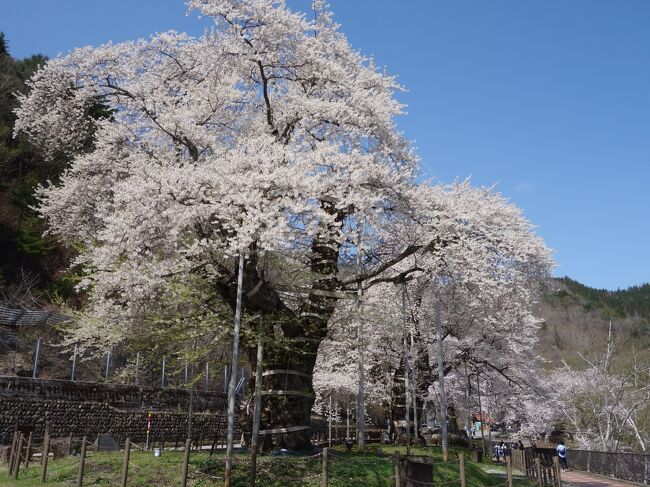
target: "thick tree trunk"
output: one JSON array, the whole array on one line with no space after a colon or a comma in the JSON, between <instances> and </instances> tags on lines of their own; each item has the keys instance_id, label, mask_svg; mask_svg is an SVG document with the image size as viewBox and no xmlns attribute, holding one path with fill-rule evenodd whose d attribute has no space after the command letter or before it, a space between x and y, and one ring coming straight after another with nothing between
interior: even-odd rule
<instances>
[{"instance_id":1,"label":"thick tree trunk","mask_svg":"<svg viewBox=\"0 0 650 487\"><path fill-rule=\"evenodd\" d=\"M447 413L448 423L449 431L448 429L449 434L454 435L460 435L460 430L458 426L458 422L457 413L453 400L449 400L451 401L447 405Z\"/></svg>"},{"instance_id":2,"label":"thick tree trunk","mask_svg":"<svg viewBox=\"0 0 650 487\"><path fill-rule=\"evenodd\" d=\"M336 223L328 231L314 239L311 246L310 269L314 277L309 292L295 312L286 306L270 283L264 281L258 271L255 253L248 259L244 275L244 311L250 315L258 315L267 328L267 343L265 351L260 439L260 450L267 450L275 446L293 450L303 450L311 447L310 417L314 401L313 372L319 346L327 333L327 325L338 300L331 292L338 289L338 263L340 244L331 236L334 228L343 219L343 215L337 215ZM233 302L233 282L222 285L218 290L228 302ZM243 418L242 429L250 435L252 428L252 408L248 408L250 414ZM255 366L257 352L251 347L247 350L250 363Z\"/></svg>"}]
</instances>

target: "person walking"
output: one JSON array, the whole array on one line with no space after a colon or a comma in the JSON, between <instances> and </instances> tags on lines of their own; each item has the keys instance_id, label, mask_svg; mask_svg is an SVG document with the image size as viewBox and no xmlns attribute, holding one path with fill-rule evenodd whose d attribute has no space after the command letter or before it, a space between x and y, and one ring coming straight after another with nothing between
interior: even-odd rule
<instances>
[{"instance_id":1,"label":"person walking","mask_svg":"<svg viewBox=\"0 0 650 487\"><path fill-rule=\"evenodd\" d=\"M505 460L506 446L503 440L500 443L495 446L496 456L496 460L497 464L500 460L501 457L504 461Z\"/></svg>"},{"instance_id":2,"label":"person walking","mask_svg":"<svg viewBox=\"0 0 650 487\"><path fill-rule=\"evenodd\" d=\"M567 454L567 449L565 445L563 440L561 440L558 445L556 449L558 456L560 465L563 470L564 471L568 471Z\"/></svg>"}]
</instances>

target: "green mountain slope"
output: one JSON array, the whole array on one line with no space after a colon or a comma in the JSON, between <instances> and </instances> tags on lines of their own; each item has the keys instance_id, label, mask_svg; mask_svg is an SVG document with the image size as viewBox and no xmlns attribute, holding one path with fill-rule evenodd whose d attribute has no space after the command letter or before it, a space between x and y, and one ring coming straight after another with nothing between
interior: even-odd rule
<instances>
[{"instance_id":1,"label":"green mountain slope","mask_svg":"<svg viewBox=\"0 0 650 487\"><path fill-rule=\"evenodd\" d=\"M575 364L580 362L578 352L588 357L603 351L606 343L609 324L611 319L618 361L622 366L626 361L650 357L650 283L621 290L612 291L590 288L568 277L564 277L551 280L545 287L543 300L537 306L537 314L543 321L540 333L539 353L543 357L556 364L562 360Z\"/></svg>"}]
</instances>

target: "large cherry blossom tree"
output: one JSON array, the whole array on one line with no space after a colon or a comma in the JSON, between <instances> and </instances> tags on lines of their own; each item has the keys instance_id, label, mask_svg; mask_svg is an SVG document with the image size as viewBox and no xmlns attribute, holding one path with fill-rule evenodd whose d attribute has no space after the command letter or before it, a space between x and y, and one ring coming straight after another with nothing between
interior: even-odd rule
<instances>
[{"instance_id":1,"label":"large cherry blossom tree","mask_svg":"<svg viewBox=\"0 0 650 487\"><path fill-rule=\"evenodd\" d=\"M30 93L21 97L16 132L26 134L50 156L64 154L72 163L60 180L39 190L40 209L53 234L79 250L75 265L84 270L80 287L88 294L87 313L95 324L103 323L100 334L87 326L80 335L109 345L124 339L133 330L145 335L152 316L160 315L160 302L172 311L188 286L202 291L193 295L192 309L221 316L224 304L234 308L237 278L236 255L244 251L244 306L250 322L260 322L274 340L265 353L265 389L302 393L267 397L262 417L263 428L289 430L277 439L289 449L309 445L309 417L313 402L312 374L319 346L328 333L328 323L341 299L357 292L358 286L394 285L421 271L423 261L429 275L451 281L439 268L455 260L470 293L471 272L493 272L493 281L476 280L473 285L492 296L516 295L524 277L543 274L550 264L546 251L517 210L505 204L501 213L491 215L486 192L473 194L467 184L454 192L416 184L417 160L408 142L397 132L394 120L404 109L394 96L400 85L349 45L321 1L314 1L314 18L289 10L282 0L190 0L189 7L214 20L213 28L197 39L171 31L145 40L83 48L46 63L30 81ZM94 121L90 108L101 102L112 115ZM352 263L360 251L364 257L361 273ZM478 270L460 270L468 258ZM474 239L459 239L460 228Z\"/></svg>"}]
</instances>

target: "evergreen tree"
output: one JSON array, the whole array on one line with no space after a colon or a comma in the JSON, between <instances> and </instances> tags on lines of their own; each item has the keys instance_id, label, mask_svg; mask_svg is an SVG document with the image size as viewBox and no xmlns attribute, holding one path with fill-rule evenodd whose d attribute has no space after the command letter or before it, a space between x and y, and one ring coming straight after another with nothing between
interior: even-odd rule
<instances>
[{"instance_id":1,"label":"evergreen tree","mask_svg":"<svg viewBox=\"0 0 650 487\"><path fill-rule=\"evenodd\" d=\"M53 239L43 237L44 227L33 208L35 204L34 190L37 185L58 177L66 162L60 159L46 162L38 151L23 137L13 138L13 129L16 117L13 111L17 105L16 93L26 91L25 81L48 59L39 54L20 60L12 59L4 33L0 33L0 289L5 299L19 306L23 297L16 294L18 288L25 290L25 279L29 280L32 297L37 297L40 292L55 284L55 275L65 266L59 249Z\"/></svg>"}]
</instances>

